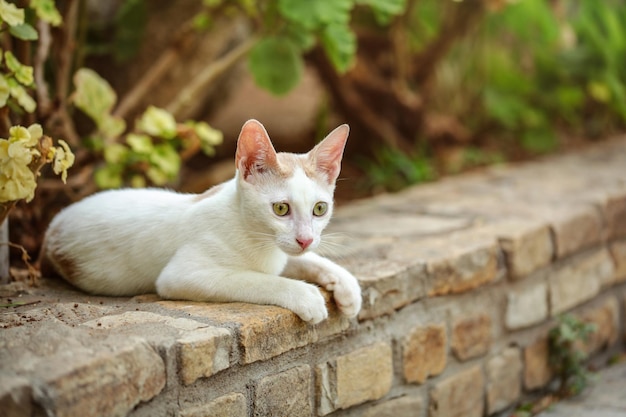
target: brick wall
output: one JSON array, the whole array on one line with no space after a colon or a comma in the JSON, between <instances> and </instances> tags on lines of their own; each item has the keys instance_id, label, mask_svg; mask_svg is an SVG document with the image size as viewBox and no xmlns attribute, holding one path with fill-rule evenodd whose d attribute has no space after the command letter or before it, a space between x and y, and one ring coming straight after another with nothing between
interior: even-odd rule
<instances>
[{"instance_id":1,"label":"brick wall","mask_svg":"<svg viewBox=\"0 0 626 417\"><path fill-rule=\"evenodd\" d=\"M623 351L626 290L626 139L600 145L584 152L508 168L495 168L340 207L332 225L334 258L359 276L365 304L357 321L338 317L329 298L331 318L315 327L303 324L293 313L277 307L242 304L214 304L162 301L153 296L117 299L78 296L71 289L48 286L28 291L39 303L1 312L0 322L0 409L9 416L51 415L66 416L361 416L476 417L492 415L517 405L524 396L547 386L552 378L548 364L547 334L559 313L570 312L598 326L585 347L594 357L606 357L612 352Z\"/></svg>"}]
</instances>

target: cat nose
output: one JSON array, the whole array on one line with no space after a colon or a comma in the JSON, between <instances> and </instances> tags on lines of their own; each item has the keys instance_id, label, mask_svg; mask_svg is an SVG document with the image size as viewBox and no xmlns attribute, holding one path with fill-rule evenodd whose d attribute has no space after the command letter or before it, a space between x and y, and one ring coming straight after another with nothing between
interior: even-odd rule
<instances>
[{"instance_id":1,"label":"cat nose","mask_svg":"<svg viewBox=\"0 0 626 417\"><path fill-rule=\"evenodd\" d=\"M311 238L296 238L296 241L303 250L309 247L313 241L313 239Z\"/></svg>"}]
</instances>

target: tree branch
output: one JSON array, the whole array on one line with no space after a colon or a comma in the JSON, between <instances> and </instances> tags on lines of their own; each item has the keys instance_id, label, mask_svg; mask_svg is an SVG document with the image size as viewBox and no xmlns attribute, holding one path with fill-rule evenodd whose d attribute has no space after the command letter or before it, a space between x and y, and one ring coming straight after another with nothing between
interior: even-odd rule
<instances>
[{"instance_id":1,"label":"tree branch","mask_svg":"<svg viewBox=\"0 0 626 417\"><path fill-rule=\"evenodd\" d=\"M48 58L52 40L51 37L50 25L40 18L37 23L39 32L39 41L34 60L34 76L38 106L38 113L39 117L44 118L52 111L52 103L50 99L48 85L45 78L44 64Z\"/></svg>"},{"instance_id":2,"label":"tree branch","mask_svg":"<svg viewBox=\"0 0 626 417\"><path fill-rule=\"evenodd\" d=\"M418 85L422 86L426 85L433 75L442 58L446 55L457 39L465 35L474 25L484 13L485 9L483 1L471 0L467 0L458 3L450 4L449 10L444 13L445 18L439 31L439 36L432 42L412 60L413 67L412 78Z\"/></svg>"},{"instance_id":3,"label":"tree branch","mask_svg":"<svg viewBox=\"0 0 626 417\"><path fill-rule=\"evenodd\" d=\"M179 93L174 100L166 109L175 116L179 115L187 110L191 103L195 101L198 95L203 92L206 88L220 76L235 65L238 61L246 55L259 39L255 36L251 36L235 48L231 50L225 55L215 60L188 83Z\"/></svg>"},{"instance_id":4,"label":"tree branch","mask_svg":"<svg viewBox=\"0 0 626 417\"><path fill-rule=\"evenodd\" d=\"M79 0L68 0L67 10L63 19L64 24L60 44L58 47L58 70L56 80L56 85L57 89L56 96L60 106L65 107L69 91L72 67L72 58L75 47L75 42L74 38L76 30L79 4Z\"/></svg>"},{"instance_id":5,"label":"tree branch","mask_svg":"<svg viewBox=\"0 0 626 417\"><path fill-rule=\"evenodd\" d=\"M191 22L187 22L178 32L170 45L159 57L149 70L134 86L123 98L115 109L113 115L124 119L128 114L134 110L141 101L174 65L179 62L179 58L189 47L192 43L194 32Z\"/></svg>"},{"instance_id":6,"label":"tree branch","mask_svg":"<svg viewBox=\"0 0 626 417\"><path fill-rule=\"evenodd\" d=\"M380 139L391 147L405 151L409 151L412 147L410 143L406 141L400 132L385 118L380 116L367 105L367 100L364 100L352 84L346 77L340 78L333 67L328 61L322 50L318 47L312 52L311 56L321 77L326 83L333 97L346 117L354 119Z\"/></svg>"}]
</instances>

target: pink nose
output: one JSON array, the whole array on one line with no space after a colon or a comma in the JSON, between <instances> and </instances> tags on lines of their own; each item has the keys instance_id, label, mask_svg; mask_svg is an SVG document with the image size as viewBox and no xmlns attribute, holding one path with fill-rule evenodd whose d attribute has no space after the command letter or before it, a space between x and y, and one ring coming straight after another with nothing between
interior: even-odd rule
<instances>
[{"instance_id":1,"label":"pink nose","mask_svg":"<svg viewBox=\"0 0 626 417\"><path fill-rule=\"evenodd\" d=\"M299 245L303 250L309 247L313 241L313 239L309 238L296 238L296 240Z\"/></svg>"}]
</instances>

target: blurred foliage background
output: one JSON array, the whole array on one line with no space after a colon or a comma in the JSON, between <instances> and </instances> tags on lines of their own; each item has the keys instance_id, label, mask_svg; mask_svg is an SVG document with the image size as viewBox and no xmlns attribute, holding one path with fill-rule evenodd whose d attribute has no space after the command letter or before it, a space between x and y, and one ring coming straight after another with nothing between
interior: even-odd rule
<instances>
[{"instance_id":1,"label":"blurred foliage background","mask_svg":"<svg viewBox=\"0 0 626 417\"><path fill-rule=\"evenodd\" d=\"M9 137L10 126L40 123L47 135L67 141L76 156L66 186L51 178L50 169L42 169L35 197L30 203L19 202L11 214L11 239L35 254L50 217L62 207L99 189L126 186L165 186L196 193L233 175L233 156L239 127L250 117L264 122L278 150L305 151L337 124L348 122L352 128L342 176L351 180L338 182L339 200L360 197L491 164L518 160L580 146L624 131L626 120L626 3L620 0L241 0L0 0L2 51L17 59L18 65L6 58L0 67L8 92L0 114L0 137ZM11 24L12 6L25 9L25 25ZM16 76L31 67L33 79Z\"/></svg>"}]
</instances>

